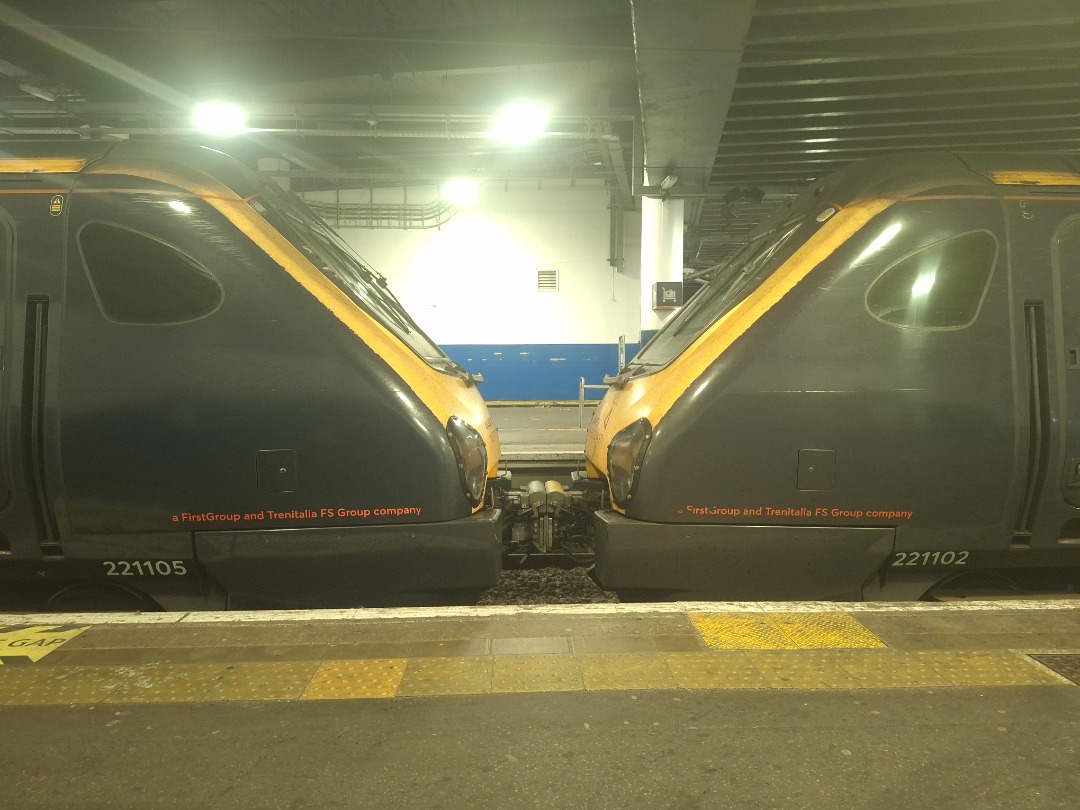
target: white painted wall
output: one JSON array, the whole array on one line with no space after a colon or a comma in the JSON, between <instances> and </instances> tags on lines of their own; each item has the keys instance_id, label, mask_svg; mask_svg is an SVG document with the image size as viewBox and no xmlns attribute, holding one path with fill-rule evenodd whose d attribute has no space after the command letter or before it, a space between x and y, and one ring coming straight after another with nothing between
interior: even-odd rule
<instances>
[{"instance_id":1,"label":"white painted wall","mask_svg":"<svg viewBox=\"0 0 1080 810\"><path fill-rule=\"evenodd\" d=\"M640 309L642 330L657 330L672 315L672 310L652 310L653 283L683 280L684 199L661 199L642 197L640 201L641 210Z\"/></svg>"},{"instance_id":2,"label":"white painted wall","mask_svg":"<svg viewBox=\"0 0 1080 810\"><path fill-rule=\"evenodd\" d=\"M375 269L387 277L391 288L420 325L439 344L616 343L621 334L631 343L638 341L640 326L640 216L631 214L625 226L624 272L616 272L609 264L609 195L602 185L587 187L545 181L539 190L536 183L483 183L477 203L460 211L439 229L418 230L338 228L344 239ZM558 268L560 281L559 292L537 292L535 275L538 268ZM438 189L408 189L408 202L419 204L433 200ZM368 191L340 192L340 202L369 202ZM401 191L376 196L376 202L401 203ZM307 196L332 203L333 193Z\"/></svg>"}]
</instances>

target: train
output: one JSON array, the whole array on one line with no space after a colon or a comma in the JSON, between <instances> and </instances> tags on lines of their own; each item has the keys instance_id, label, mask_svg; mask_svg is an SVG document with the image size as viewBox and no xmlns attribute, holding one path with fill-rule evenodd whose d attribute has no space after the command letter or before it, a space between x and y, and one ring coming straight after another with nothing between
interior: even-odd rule
<instances>
[{"instance_id":1,"label":"train","mask_svg":"<svg viewBox=\"0 0 1080 810\"><path fill-rule=\"evenodd\" d=\"M594 510L595 578L603 586L637 599L913 600L954 587L977 591L994 583L1019 590L1041 583L1075 593L1080 569L1080 157L936 152L890 155L858 162L810 185L798 198L772 215L614 378L587 432L585 480L602 483L606 499Z\"/></svg>"},{"instance_id":2,"label":"train","mask_svg":"<svg viewBox=\"0 0 1080 810\"><path fill-rule=\"evenodd\" d=\"M958 586L1051 587L1075 592L1080 584L1080 160L1074 156L929 153L891 155L858 162L813 184L759 227L615 377L588 428L582 468L566 481L531 481L519 489L500 467L499 434L477 387L483 380L452 361L409 316L380 276L299 200L262 175L209 147L155 141L5 141L0 166L0 601L57 609L234 609L472 603L511 561L560 559L590 566L595 582L626 600L908 600Z\"/></svg>"},{"instance_id":3,"label":"train","mask_svg":"<svg viewBox=\"0 0 1080 810\"><path fill-rule=\"evenodd\" d=\"M5 141L0 156L0 333L3 342L0 402L0 593L54 609L327 607L467 601L498 580L502 556L502 519L487 483L498 476L498 433L476 386L480 379L454 363L420 329L377 274L293 195L228 156L201 146L145 141L42 140L35 142Z\"/></svg>"}]
</instances>

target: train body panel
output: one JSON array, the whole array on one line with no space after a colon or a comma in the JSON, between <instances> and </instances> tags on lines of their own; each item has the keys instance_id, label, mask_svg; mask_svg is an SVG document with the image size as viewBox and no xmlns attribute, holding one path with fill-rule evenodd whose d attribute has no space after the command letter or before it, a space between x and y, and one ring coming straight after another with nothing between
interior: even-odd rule
<instances>
[{"instance_id":1,"label":"train body panel","mask_svg":"<svg viewBox=\"0 0 1080 810\"><path fill-rule=\"evenodd\" d=\"M437 592L473 591L495 582L501 550L498 511L486 506L485 481L498 467L498 437L473 380L427 340L373 273L345 252L326 228L276 188L216 152L125 144L105 153L98 147L65 174L8 171L0 195L0 237L7 241L4 263L4 508L0 515L0 577L84 586L87 580L143 593L168 606L251 603L340 605L438 598Z\"/></svg>"},{"instance_id":2,"label":"train body panel","mask_svg":"<svg viewBox=\"0 0 1080 810\"><path fill-rule=\"evenodd\" d=\"M587 457L593 471L608 478L615 509L598 517L597 576L605 587L687 597L836 598L838 581L848 597L903 592L975 569L1046 568L1080 565L1077 431L1080 360L1075 298L1080 281L1080 172L1064 159L1034 158L1018 165L950 156L874 160L827 180L764 228L741 259L737 256L642 352L616 382L590 428ZM861 529L890 531L892 542L845 543ZM811 574L824 559L848 576L825 578ZM832 528L832 532L791 534L798 527ZM739 577L741 570L771 570L772 576Z\"/></svg>"}]
</instances>

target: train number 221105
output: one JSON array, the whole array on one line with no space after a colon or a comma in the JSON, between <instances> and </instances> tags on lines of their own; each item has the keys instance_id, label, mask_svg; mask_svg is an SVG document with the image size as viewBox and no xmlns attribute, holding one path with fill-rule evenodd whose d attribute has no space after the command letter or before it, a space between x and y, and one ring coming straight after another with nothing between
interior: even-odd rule
<instances>
[{"instance_id":1,"label":"train number 221105","mask_svg":"<svg viewBox=\"0 0 1080 810\"><path fill-rule=\"evenodd\" d=\"M134 561L120 560L114 561L106 560L102 562L106 570L106 576L182 576L189 572L183 560L156 560Z\"/></svg>"},{"instance_id":2,"label":"train number 221105","mask_svg":"<svg viewBox=\"0 0 1080 810\"><path fill-rule=\"evenodd\" d=\"M965 565L969 556L969 551L945 551L923 552L913 551L909 552L896 552L891 565L895 567L951 565Z\"/></svg>"}]
</instances>

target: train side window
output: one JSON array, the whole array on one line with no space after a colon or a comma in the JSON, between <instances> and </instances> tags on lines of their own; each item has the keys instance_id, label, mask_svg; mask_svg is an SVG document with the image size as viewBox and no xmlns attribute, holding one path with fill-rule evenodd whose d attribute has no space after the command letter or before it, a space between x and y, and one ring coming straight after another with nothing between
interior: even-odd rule
<instances>
[{"instance_id":1,"label":"train side window","mask_svg":"<svg viewBox=\"0 0 1080 810\"><path fill-rule=\"evenodd\" d=\"M892 263L870 286L866 294L866 306L871 315L887 324L907 328L936 329L959 329L969 326L976 318L990 280L998 252L998 242L990 232L980 230L962 234L924 246Z\"/></svg>"},{"instance_id":2,"label":"train side window","mask_svg":"<svg viewBox=\"0 0 1080 810\"><path fill-rule=\"evenodd\" d=\"M112 322L133 325L158 325L187 323L209 316L222 305L224 292L218 280L203 266L171 245L141 233L102 222L90 222L79 231L78 240L84 263L96 298L103 315Z\"/></svg>"}]
</instances>

